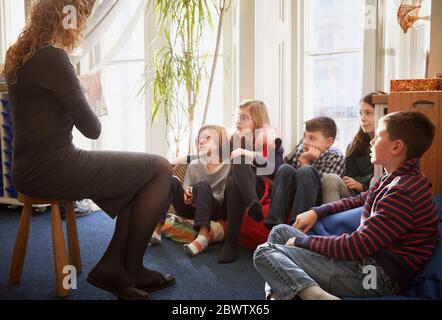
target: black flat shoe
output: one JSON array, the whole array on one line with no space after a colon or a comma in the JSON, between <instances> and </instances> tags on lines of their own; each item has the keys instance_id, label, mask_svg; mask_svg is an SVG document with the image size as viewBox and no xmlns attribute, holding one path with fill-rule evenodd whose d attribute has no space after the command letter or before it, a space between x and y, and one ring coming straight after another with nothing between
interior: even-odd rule
<instances>
[{"instance_id":1,"label":"black flat shoe","mask_svg":"<svg viewBox=\"0 0 442 320\"><path fill-rule=\"evenodd\" d=\"M155 271L150 272L154 273L157 279L153 281L152 282L152 283L148 285L137 286L136 285L137 289L147 292L153 292L161 290L171 286L175 284L176 280L174 276L170 274L163 274L159 272Z\"/></svg>"},{"instance_id":2,"label":"black flat shoe","mask_svg":"<svg viewBox=\"0 0 442 320\"><path fill-rule=\"evenodd\" d=\"M100 289L108 292L114 295L120 300L148 300L150 297L148 293L144 291L138 289L134 287L130 287L120 288L114 285L111 279L103 272L97 269L93 269L88 275L87 282L96 287Z\"/></svg>"}]
</instances>

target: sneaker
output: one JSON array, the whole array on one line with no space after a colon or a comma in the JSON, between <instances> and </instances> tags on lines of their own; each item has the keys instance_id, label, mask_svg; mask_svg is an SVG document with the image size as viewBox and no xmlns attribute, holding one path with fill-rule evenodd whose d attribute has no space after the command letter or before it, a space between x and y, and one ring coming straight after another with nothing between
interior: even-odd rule
<instances>
[{"instance_id":1,"label":"sneaker","mask_svg":"<svg viewBox=\"0 0 442 320\"><path fill-rule=\"evenodd\" d=\"M77 218L89 215L91 213L91 209L87 200L83 200L81 201L75 201L74 206L75 213Z\"/></svg>"},{"instance_id":2,"label":"sneaker","mask_svg":"<svg viewBox=\"0 0 442 320\"><path fill-rule=\"evenodd\" d=\"M80 201L75 201L74 204L74 210L76 218L80 218L91 214L92 211L88 205L87 200L84 200ZM66 214L64 206L65 205L61 206L61 216L62 220L65 220L66 218Z\"/></svg>"}]
</instances>

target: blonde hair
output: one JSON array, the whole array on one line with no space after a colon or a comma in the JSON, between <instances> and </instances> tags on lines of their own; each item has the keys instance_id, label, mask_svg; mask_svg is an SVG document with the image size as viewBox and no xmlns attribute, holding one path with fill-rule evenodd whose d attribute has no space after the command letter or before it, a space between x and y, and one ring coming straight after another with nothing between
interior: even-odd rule
<instances>
[{"instance_id":1,"label":"blonde hair","mask_svg":"<svg viewBox=\"0 0 442 320\"><path fill-rule=\"evenodd\" d=\"M248 108L250 111L252 118L253 121L255 125L255 129L259 129L270 125L270 119L267 107L265 103L261 101L257 100L245 100L240 104L239 109L243 109Z\"/></svg>"},{"instance_id":2,"label":"blonde hair","mask_svg":"<svg viewBox=\"0 0 442 320\"><path fill-rule=\"evenodd\" d=\"M92 11L96 0L33 0L31 6L27 24L15 44L10 47L6 56L5 74L7 78L15 82L18 70L29 60L30 60L39 49L47 45L52 45L57 35L67 52L72 52L76 47L81 38L81 34L87 25L87 21ZM76 10L77 29L68 29L63 27L63 23L65 18L64 9L67 6L74 6Z\"/></svg>"}]
</instances>

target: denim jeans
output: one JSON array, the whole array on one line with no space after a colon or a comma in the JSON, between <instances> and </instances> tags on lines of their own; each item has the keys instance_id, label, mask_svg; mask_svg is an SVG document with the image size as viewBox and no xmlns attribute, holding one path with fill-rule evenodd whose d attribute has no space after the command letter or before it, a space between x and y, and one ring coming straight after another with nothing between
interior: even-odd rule
<instances>
[{"instance_id":1,"label":"denim jeans","mask_svg":"<svg viewBox=\"0 0 442 320\"><path fill-rule=\"evenodd\" d=\"M322 178L322 203L325 204L331 203L337 201L341 199L348 198L356 196L356 194L353 190L349 189L341 177L335 174L325 174Z\"/></svg>"},{"instance_id":2,"label":"denim jeans","mask_svg":"<svg viewBox=\"0 0 442 320\"><path fill-rule=\"evenodd\" d=\"M303 166L297 169L290 165L285 164L280 167L277 172L272 187L271 200L271 204L269 212L265 222L267 226L272 227L276 225L289 222L288 217L291 209L290 223L294 223L296 219L297 215L309 210L317 205L320 198L321 191L321 180L319 172L313 167L308 165Z\"/></svg>"},{"instance_id":3,"label":"denim jeans","mask_svg":"<svg viewBox=\"0 0 442 320\"><path fill-rule=\"evenodd\" d=\"M296 299L300 291L313 286L319 286L326 291L336 296L357 297L370 297L390 295L397 293L399 288L382 269L373 258L368 257L358 261L341 261L321 255L302 248L284 246L290 238L306 234L290 226L280 225L274 228L269 236L268 242L258 247L254 254L254 265L266 282L266 298L275 293L279 299L286 300ZM364 273L365 266L369 269Z\"/></svg>"}]
</instances>

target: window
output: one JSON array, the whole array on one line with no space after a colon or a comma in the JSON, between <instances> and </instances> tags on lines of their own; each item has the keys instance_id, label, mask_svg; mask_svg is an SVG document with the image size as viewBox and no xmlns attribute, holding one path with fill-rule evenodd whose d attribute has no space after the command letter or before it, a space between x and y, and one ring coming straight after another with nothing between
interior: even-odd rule
<instances>
[{"instance_id":1,"label":"window","mask_svg":"<svg viewBox=\"0 0 442 320\"><path fill-rule=\"evenodd\" d=\"M144 96L137 96L145 66L144 59L144 19L140 18L136 26L134 31L126 41L124 46L116 56L104 67L103 74L103 86L104 94L109 115L102 118L103 132L101 142L101 147L106 150L137 151L142 152L146 151L146 121ZM126 1L126 5L123 10L100 41L100 52L104 55L110 51L115 42L115 35L120 35L125 28L139 6L139 1Z\"/></svg>"},{"instance_id":2,"label":"window","mask_svg":"<svg viewBox=\"0 0 442 320\"><path fill-rule=\"evenodd\" d=\"M338 128L338 134L336 145L344 152L358 130L359 124L358 118L359 114L358 107L362 94L362 85L365 6L365 0L342 0L336 1L310 0L304 2L304 15L305 19L304 26L304 73L302 77L304 85L304 104L303 109L304 121L320 116L327 116L332 118L336 121Z\"/></svg>"},{"instance_id":3,"label":"window","mask_svg":"<svg viewBox=\"0 0 442 320\"><path fill-rule=\"evenodd\" d=\"M152 135L149 126L150 118L149 105L146 106L146 99L143 94L138 94L144 80L143 76L146 65L146 49L152 30L146 30L147 19L153 18L149 15L140 14L135 27L119 45L117 51L115 48L116 44L121 36L133 22L138 12L146 12L139 9L145 0L124 1L115 17L100 38L99 45L81 60L81 70L85 73L94 68L105 60L105 65L100 67L104 97L109 115L101 117L102 127L102 135L98 143L92 143L76 132L75 137L75 145L85 149L117 150L160 153L170 158L174 158L177 148L171 139L167 154L163 154L164 150L147 150L146 146L151 144L150 138L147 134ZM222 125L224 120L223 95L223 58L222 53L218 60L217 69L208 116L207 123ZM208 53L207 66L207 73L210 72L216 38L216 28L212 29L209 28L204 36L201 52ZM195 116L194 133L198 130L202 120L208 86L208 79L203 80ZM187 153L188 139L184 134L180 139L179 144L180 153ZM164 133L153 132L155 139L161 140L161 143L166 144ZM213 11L213 26L217 26L217 13ZM113 57L109 61L105 58L110 52ZM178 117L185 117L184 113ZM160 117L157 121L164 121Z\"/></svg>"},{"instance_id":4,"label":"window","mask_svg":"<svg viewBox=\"0 0 442 320\"><path fill-rule=\"evenodd\" d=\"M0 0L0 58L4 59L7 49L17 40L25 25L25 4L24 0L20 1L16 0Z\"/></svg>"},{"instance_id":5,"label":"window","mask_svg":"<svg viewBox=\"0 0 442 320\"><path fill-rule=\"evenodd\" d=\"M427 54L430 49L431 27L431 22L427 20L418 20L409 31L405 35L397 22L396 14L401 3L400 0L386 1L385 53L385 68L384 73L385 91L389 91L390 85L390 80L397 79L416 79L428 77L431 78L435 75L426 75L427 67ZM431 16L432 0L424 0L418 16Z\"/></svg>"},{"instance_id":6,"label":"window","mask_svg":"<svg viewBox=\"0 0 442 320\"><path fill-rule=\"evenodd\" d=\"M102 124L102 134L98 142L92 144L76 131L75 138L75 144L81 148L122 151L146 152L146 116L144 96L138 95L145 67L144 14L136 15L143 0L126 1L106 31L100 38L99 45L81 60L81 70L88 70L95 65L101 63L109 53L113 56L109 61L105 61L105 65L100 68L104 99L106 104L107 114L100 119ZM122 46L118 47L118 40L132 23L137 23L129 37L124 39Z\"/></svg>"},{"instance_id":7,"label":"window","mask_svg":"<svg viewBox=\"0 0 442 320\"><path fill-rule=\"evenodd\" d=\"M200 54L206 56L205 67L203 74L200 91L195 112L194 119L193 136L195 137L201 126L207 97L210 75L216 44L217 29L219 18L218 14L213 6L211 12L213 28L209 26L205 29L201 42ZM225 113L227 110L224 105L224 76L223 72L224 68L223 42L221 41L215 76L212 88L211 97L207 115L206 124L211 125L216 125L225 126ZM189 131L187 130L180 140L178 148L172 138L169 142L170 146L168 152L168 158L174 158L183 154L187 154L189 141ZM187 115L183 112L176 118L187 119ZM183 100L186 96L183 90ZM170 134L171 138L174 135Z\"/></svg>"}]
</instances>

